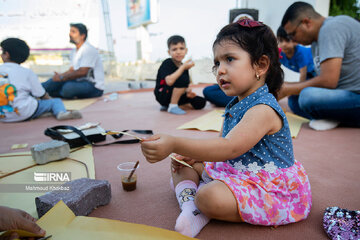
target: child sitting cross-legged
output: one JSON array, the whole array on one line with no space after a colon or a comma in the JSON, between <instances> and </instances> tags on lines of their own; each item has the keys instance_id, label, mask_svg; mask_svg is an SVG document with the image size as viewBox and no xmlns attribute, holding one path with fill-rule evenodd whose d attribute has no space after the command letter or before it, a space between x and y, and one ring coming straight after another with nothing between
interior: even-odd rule
<instances>
[{"instance_id":1,"label":"child sitting cross-legged","mask_svg":"<svg viewBox=\"0 0 360 240\"><path fill-rule=\"evenodd\" d=\"M29 55L30 50L25 41L17 38L9 38L1 42L2 53L1 57L5 64L0 65L0 81L1 91L5 91L2 98L0 108L0 122L17 122L37 118L43 114L50 112L59 120L74 119L83 117L79 111L67 111L61 99L57 98L51 99L42 86L34 72L19 65L24 62L25 62Z\"/></svg>"},{"instance_id":2,"label":"child sitting cross-legged","mask_svg":"<svg viewBox=\"0 0 360 240\"><path fill-rule=\"evenodd\" d=\"M189 89L190 79L189 72L188 70L194 66L194 62L192 60L188 60L183 63L182 62L187 52L187 50L184 38L178 35L174 35L169 38L167 43L168 45L168 54L172 57L165 60L161 65L158 71L154 92L156 99L161 104L161 111L167 111L170 113L180 115L187 113L178 106L190 103L193 108L198 110L204 108L206 101L205 99L197 95Z\"/></svg>"},{"instance_id":3,"label":"child sitting cross-legged","mask_svg":"<svg viewBox=\"0 0 360 240\"><path fill-rule=\"evenodd\" d=\"M213 46L214 60L213 69L220 87L228 96L237 96L226 106L221 137L206 139L195 139L158 134L142 141L141 145L144 156L151 163L159 162L173 153L180 159L192 166L193 168L186 167L175 161L172 162L172 182L180 207L182 211L176 221L175 230L185 235L195 237L211 218L231 222L245 222L256 225L274 226L292 223L306 219L309 214L312 203L310 183L303 167L294 157L289 125L285 115L275 98L283 82L283 73L280 66L276 37L269 27L260 22L243 19L224 27L218 34Z\"/></svg>"}]
</instances>

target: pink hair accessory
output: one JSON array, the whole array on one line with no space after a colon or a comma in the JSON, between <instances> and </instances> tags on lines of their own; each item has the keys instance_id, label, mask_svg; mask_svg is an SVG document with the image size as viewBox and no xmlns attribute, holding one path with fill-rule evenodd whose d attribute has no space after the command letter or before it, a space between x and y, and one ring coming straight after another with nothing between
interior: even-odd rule
<instances>
[{"instance_id":1,"label":"pink hair accessory","mask_svg":"<svg viewBox=\"0 0 360 240\"><path fill-rule=\"evenodd\" d=\"M280 48L278 48L280 60L281 59L284 57L281 55L282 49Z\"/></svg>"},{"instance_id":2,"label":"pink hair accessory","mask_svg":"<svg viewBox=\"0 0 360 240\"><path fill-rule=\"evenodd\" d=\"M248 18L245 18L238 20L237 23L242 26L245 27L253 28L254 27L264 26L265 25L261 22L252 20Z\"/></svg>"}]
</instances>

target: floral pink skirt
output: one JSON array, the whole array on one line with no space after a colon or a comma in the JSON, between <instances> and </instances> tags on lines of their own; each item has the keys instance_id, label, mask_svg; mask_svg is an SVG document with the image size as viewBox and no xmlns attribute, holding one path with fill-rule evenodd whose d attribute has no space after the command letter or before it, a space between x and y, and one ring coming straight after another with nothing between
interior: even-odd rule
<instances>
[{"instance_id":1,"label":"floral pink skirt","mask_svg":"<svg viewBox=\"0 0 360 240\"><path fill-rule=\"evenodd\" d=\"M300 221L307 218L311 208L312 202L311 190L309 180L302 165L296 159L294 165L284 169L278 168L274 171L266 171L262 169L254 172L246 170L241 171L234 168L225 162L205 162L205 171L210 178L221 181L227 185L234 195L237 201L238 209L240 215L243 221L251 224L271 226L282 225Z\"/></svg>"}]
</instances>

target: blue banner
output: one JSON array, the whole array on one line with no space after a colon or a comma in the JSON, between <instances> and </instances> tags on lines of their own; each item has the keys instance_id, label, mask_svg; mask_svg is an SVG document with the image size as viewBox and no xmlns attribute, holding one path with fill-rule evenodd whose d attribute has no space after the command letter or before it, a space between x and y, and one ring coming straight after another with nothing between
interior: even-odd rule
<instances>
[{"instance_id":1,"label":"blue banner","mask_svg":"<svg viewBox=\"0 0 360 240\"><path fill-rule=\"evenodd\" d=\"M151 15L154 15L152 11L152 7L151 5L153 1L147 0L127 0L127 18L128 28L134 28L139 26L142 25L153 23L154 17Z\"/></svg>"}]
</instances>

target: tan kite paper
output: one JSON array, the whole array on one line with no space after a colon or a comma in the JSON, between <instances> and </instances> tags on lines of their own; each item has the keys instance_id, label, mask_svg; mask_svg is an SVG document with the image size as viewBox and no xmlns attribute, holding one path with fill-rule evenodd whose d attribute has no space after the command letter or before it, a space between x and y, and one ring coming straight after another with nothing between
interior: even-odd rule
<instances>
[{"instance_id":1,"label":"tan kite paper","mask_svg":"<svg viewBox=\"0 0 360 240\"><path fill-rule=\"evenodd\" d=\"M9 207L22 209L30 214L34 217L37 217L35 202L34 198L45 194L45 192L35 192L31 190L26 190L25 187L29 185L29 187L40 184L49 184L49 182L36 182L34 178L34 173L55 172L71 172L71 180L86 177L89 173L89 178L95 179L95 173L94 160L92 152L92 147L87 146L76 151L73 148L69 158L81 161L82 163L68 159L52 162L42 165L37 165L33 167L27 168L36 164L32 157L30 152L6 154L0 155L0 205ZM24 189L19 192L11 192L11 189L16 186L20 186ZM85 165L81 163L86 164L88 171L86 169ZM24 169L26 170L19 171L19 170ZM15 174L10 174L15 172Z\"/></svg>"},{"instance_id":2,"label":"tan kite paper","mask_svg":"<svg viewBox=\"0 0 360 240\"><path fill-rule=\"evenodd\" d=\"M288 120L289 125L290 127L290 131L292 138L296 138L300 130L303 123L308 123L310 120L307 119L294 114L289 112L287 112L285 113Z\"/></svg>"},{"instance_id":3,"label":"tan kite paper","mask_svg":"<svg viewBox=\"0 0 360 240\"><path fill-rule=\"evenodd\" d=\"M220 132L223 123L223 119L222 115L224 114L224 110L214 110L204 115L186 123L177 128L178 129L196 129L202 131L216 131ZM300 130L303 123L305 123L309 122L309 120L289 112L284 113L286 114L288 121L290 129L291 135L294 138L296 138Z\"/></svg>"},{"instance_id":4,"label":"tan kite paper","mask_svg":"<svg viewBox=\"0 0 360 240\"><path fill-rule=\"evenodd\" d=\"M115 239L130 240L136 239L137 240L166 240L170 239L179 240L185 240L194 239L173 231L163 229L140 224L129 223L116 220L82 216L75 216L73 212L69 209L63 201L60 201L41 218L37 222L38 225L46 231L46 236L52 235L51 240L75 239L80 240L104 239L109 240ZM34 236L21 230L20 237L29 236ZM8 236L11 232L6 232Z\"/></svg>"},{"instance_id":5,"label":"tan kite paper","mask_svg":"<svg viewBox=\"0 0 360 240\"><path fill-rule=\"evenodd\" d=\"M28 144L26 143L22 143L24 144L13 144L11 148L13 150L27 148L28 146Z\"/></svg>"},{"instance_id":6,"label":"tan kite paper","mask_svg":"<svg viewBox=\"0 0 360 240\"><path fill-rule=\"evenodd\" d=\"M214 110L210 112L209 112L204 115L186 123L177 128L178 129L197 129L201 131L216 131L220 132L222 127L223 122L223 118L222 115L224 114L224 110Z\"/></svg>"},{"instance_id":7,"label":"tan kite paper","mask_svg":"<svg viewBox=\"0 0 360 240\"><path fill-rule=\"evenodd\" d=\"M64 105L67 110L80 110L87 107L97 101L98 100L93 98L91 99L87 99L69 100L63 100Z\"/></svg>"}]
</instances>

